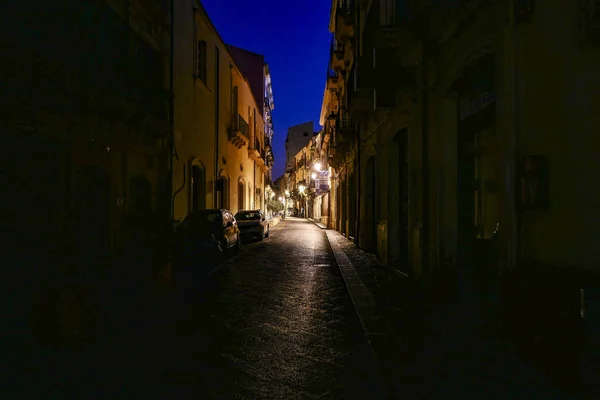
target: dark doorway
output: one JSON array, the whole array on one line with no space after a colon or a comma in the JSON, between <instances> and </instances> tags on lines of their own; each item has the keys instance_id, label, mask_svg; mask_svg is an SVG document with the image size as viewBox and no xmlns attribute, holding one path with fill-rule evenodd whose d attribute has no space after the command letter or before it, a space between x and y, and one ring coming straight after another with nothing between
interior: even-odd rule
<instances>
[{"instance_id":1,"label":"dark doorway","mask_svg":"<svg viewBox=\"0 0 600 400\"><path fill-rule=\"evenodd\" d=\"M76 192L76 197L75 233L74 237L78 251L92 260L108 255L110 251L110 182L109 173L98 167L91 166L82 168L78 174L78 182Z\"/></svg>"},{"instance_id":2,"label":"dark doorway","mask_svg":"<svg viewBox=\"0 0 600 400\"><path fill-rule=\"evenodd\" d=\"M365 246L366 250L376 254L377 251L377 214L376 205L377 201L376 196L376 181L375 170L376 160L375 156L371 156L367 161L365 173L365 218L366 224L365 229L366 237Z\"/></svg>"},{"instance_id":3,"label":"dark doorway","mask_svg":"<svg viewBox=\"0 0 600 400\"><path fill-rule=\"evenodd\" d=\"M469 276L474 266L474 248L479 231L482 227L481 213L482 203L482 189L479 174L481 150L478 146L476 138L484 130L495 124L495 106L493 90L494 86L494 59L490 56L486 56L473 66L466 70L458 84L460 98L458 113L459 118L457 144L457 263Z\"/></svg>"},{"instance_id":4,"label":"dark doorway","mask_svg":"<svg viewBox=\"0 0 600 400\"><path fill-rule=\"evenodd\" d=\"M238 186L238 210L243 210L245 206L244 196L245 192L244 182L243 181L239 181Z\"/></svg>"},{"instance_id":5,"label":"dark doorway","mask_svg":"<svg viewBox=\"0 0 600 400\"><path fill-rule=\"evenodd\" d=\"M347 226L346 222L347 218L347 180L343 179L341 183L341 198L340 221L340 233L347 235Z\"/></svg>"},{"instance_id":6,"label":"dark doorway","mask_svg":"<svg viewBox=\"0 0 600 400\"><path fill-rule=\"evenodd\" d=\"M408 250L408 174L407 143L408 133L407 129L402 129L395 136L390 149L390 171L392 186L389 191L390 195L389 201L390 207L390 221L388 227L391 239L389 245L389 255L392 265L396 268L404 272L409 273L410 268Z\"/></svg>"},{"instance_id":7,"label":"dark doorway","mask_svg":"<svg viewBox=\"0 0 600 400\"><path fill-rule=\"evenodd\" d=\"M349 191L348 189L349 196L349 200L348 237L355 237L357 208L356 206L357 200L356 180L356 176L353 172L348 179Z\"/></svg>"},{"instance_id":8,"label":"dark doorway","mask_svg":"<svg viewBox=\"0 0 600 400\"><path fill-rule=\"evenodd\" d=\"M193 165L191 169L191 211L201 210L206 208L206 173L204 168L198 165Z\"/></svg>"},{"instance_id":9,"label":"dark doorway","mask_svg":"<svg viewBox=\"0 0 600 400\"><path fill-rule=\"evenodd\" d=\"M221 177L218 183L218 190L217 207L227 209L229 208L229 180L225 177Z\"/></svg>"}]
</instances>

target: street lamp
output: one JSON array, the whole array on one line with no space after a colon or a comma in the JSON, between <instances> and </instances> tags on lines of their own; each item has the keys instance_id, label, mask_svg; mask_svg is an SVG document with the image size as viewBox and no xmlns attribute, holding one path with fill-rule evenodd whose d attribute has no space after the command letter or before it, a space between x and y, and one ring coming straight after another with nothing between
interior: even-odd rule
<instances>
[{"instance_id":1,"label":"street lamp","mask_svg":"<svg viewBox=\"0 0 600 400\"><path fill-rule=\"evenodd\" d=\"M311 176L311 177L314 181L317 177L317 174L316 173L312 173Z\"/></svg>"},{"instance_id":2,"label":"street lamp","mask_svg":"<svg viewBox=\"0 0 600 400\"><path fill-rule=\"evenodd\" d=\"M318 171L320 171L322 166L322 164L318 162L314 164L314 168Z\"/></svg>"},{"instance_id":3,"label":"street lamp","mask_svg":"<svg viewBox=\"0 0 600 400\"><path fill-rule=\"evenodd\" d=\"M299 192L300 194L304 193L305 189L306 189L304 185L299 185Z\"/></svg>"},{"instance_id":4,"label":"street lamp","mask_svg":"<svg viewBox=\"0 0 600 400\"><path fill-rule=\"evenodd\" d=\"M287 189L285 192L286 197L289 197L290 193Z\"/></svg>"}]
</instances>

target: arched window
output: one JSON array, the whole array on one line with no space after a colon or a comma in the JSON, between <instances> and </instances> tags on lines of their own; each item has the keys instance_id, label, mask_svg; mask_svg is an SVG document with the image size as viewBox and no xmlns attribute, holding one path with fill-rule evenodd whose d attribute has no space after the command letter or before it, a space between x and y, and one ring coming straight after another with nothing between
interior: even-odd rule
<instances>
[{"instance_id":1,"label":"arched window","mask_svg":"<svg viewBox=\"0 0 600 400\"><path fill-rule=\"evenodd\" d=\"M251 209L254 207L253 204L253 199L252 186L250 183L248 186L248 208Z\"/></svg>"},{"instance_id":2,"label":"arched window","mask_svg":"<svg viewBox=\"0 0 600 400\"><path fill-rule=\"evenodd\" d=\"M197 164L193 164L191 168L190 179L190 190L191 194L190 203L190 211L194 211L201 210L206 208L206 176L205 169L201 165Z\"/></svg>"},{"instance_id":3,"label":"arched window","mask_svg":"<svg viewBox=\"0 0 600 400\"><path fill-rule=\"evenodd\" d=\"M230 205L229 200L230 195L229 184L229 180L226 176L222 175L220 178L220 183L218 186L218 191L217 204L218 208L222 208L229 209Z\"/></svg>"},{"instance_id":4,"label":"arched window","mask_svg":"<svg viewBox=\"0 0 600 400\"><path fill-rule=\"evenodd\" d=\"M245 186L243 180L239 180L238 185L238 210L243 210L245 207Z\"/></svg>"}]
</instances>

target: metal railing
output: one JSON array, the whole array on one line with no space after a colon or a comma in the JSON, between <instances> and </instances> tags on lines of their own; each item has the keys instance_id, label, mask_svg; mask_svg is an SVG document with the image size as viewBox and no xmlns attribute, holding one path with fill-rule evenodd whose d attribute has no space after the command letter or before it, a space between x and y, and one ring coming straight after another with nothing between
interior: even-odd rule
<instances>
[{"instance_id":1,"label":"metal railing","mask_svg":"<svg viewBox=\"0 0 600 400\"><path fill-rule=\"evenodd\" d=\"M231 125L231 129L238 132L242 133L246 138L249 138L249 125L240 114L234 114L232 117Z\"/></svg>"}]
</instances>

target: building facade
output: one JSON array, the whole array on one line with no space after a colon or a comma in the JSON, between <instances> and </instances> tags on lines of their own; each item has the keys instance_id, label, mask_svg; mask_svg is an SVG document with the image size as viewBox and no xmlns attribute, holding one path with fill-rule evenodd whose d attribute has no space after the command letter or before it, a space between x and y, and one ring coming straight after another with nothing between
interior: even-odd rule
<instances>
[{"instance_id":1,"label":"building facade","mask_svg":"<svg viewBox=\"0 0 600 400\"><path fill-rule=\"evenodd\" d=\"M264 90L260 91L262 97L256 98L250 79L240 68L229 47L223 42L201 4L184 0L175 0L175 35L178 39L174 47L175 91L175 115L174 122L176 159L173 170L173 215L175 220L180 220L191 211L208 208L228 208L234 213L241 209L264 208L265 195L264 180L274 161L264 133L267 125L261 107L265 107ZM264 61L259 69L264 71Z\"/></svg>"},{"instance_id":2,"label":"building facade","mask_svg":"<svg viewBox=\"0 0 600 400\"><path fill-rule=\"evenodd\" d=\"M40 331L54 330L41 320L55 318L57 310L64 307L55 303L57 292L67 299L84 296L98 279L75 279L104 272L112 265L125 274L138 266L126 262L130 250L144 248L158 259L162 233L169 222L169 158L171 138L169 67L170 10L159 2L86 0L50 5L42 1L11 7L11 17L5 26L11 33L2 37L19 37L19 46L5 43L1 67L3 79L1 129L9 141L2 154L3 163L8 167L2 175L4 187L11 187L11 195L3 197L2 210L10 259L14 256L12 269L20 276L12 286L22 291L16 295L28 302L37 297ZM84 328L67 315L70 327L55 328L67 330L51 334L75 336ZM135 278L142 280L152 275L152 263L148 262Z\"/></svg>"},{"instance_id":3,"label":"building facade","mask_svg":"<svg viewBox=\"0 0 600 400\"><path fill-rule=\"evenodd\" d=\"M311 139L314 133L314 123L311 121L293 126L288 129L285 145L286 151L286 168L289 168L293 165L294 159L299 152L304 148Z\"/></svg>"},{"instance_id":4,"label":"building facade","mask_svg":"<svg viewBox=\"0 0 600 400\"><path fill-rule=\"evenodd\" d=\"M598 254L590 242L596 231L593 187L584 183L599 168L592 153L600 120L591 110L597 102L598 76L592 72L600 65L598 46L598 12L594 2L541 2L517 1L440 2L425 8L426 2L368 1L333 0L331 18L331 54L322 109L323 137L331 138L327 158L333 169L330 196L330 226L355 239L357 244L408 275L431 282L450 279L445 269L458 269L458 275L490 274L494 276L508 276L524 258L553 268L598 269ZM481 250L492 239L497 250L496 261L485 267ZM562 226L556 235L551 227ZM544 92L551 85L551 95Z\"/></svg>"}]
</instances>

